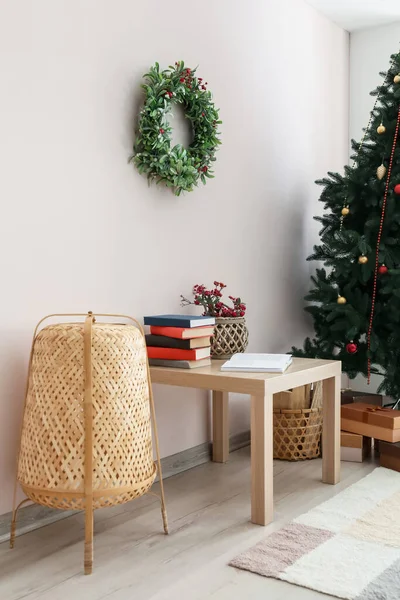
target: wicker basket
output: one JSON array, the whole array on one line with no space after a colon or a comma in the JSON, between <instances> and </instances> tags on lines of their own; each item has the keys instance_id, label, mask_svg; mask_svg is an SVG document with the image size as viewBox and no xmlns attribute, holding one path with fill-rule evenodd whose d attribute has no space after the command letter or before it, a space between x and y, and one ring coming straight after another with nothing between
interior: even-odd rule
<instances>
[{"instance_id":1,"label":"wicker basket","mask_svg":"<svg viewBox=\"0 0 400 600\"><path fill-rule=\"evenodd\" d=\"M34 336L29 371L18 464L17 479L28 499L45 506L61 509L86 510L85 573L91 572L93 509L121 504L145 494L152 487L157 471L153 458L151 423L154 413L145 343L142 330L133 325L98 323L90 313L84 323L66 323L47 326ZM165 531L167 526L163 492L161 488L162 511ZM16 512L14 508L11 546L14 542ZM157 431L155 426L156 451L159 460Z\"/></svg>"},{"instance_id":2,"label":"wicker basket","mask_svg":"<svg viewBox=\"0 0 400 600\"><path fill-rule=\"evenodd\" d=\"M321 455L322 413L322 408L296 409L294 410L274 409L273 413L274 433L274 441L273 446L274 458L278 459L294 461L317 458Z\"/></svg>"},{"instance_id":3,"label":"wicker basket","mask_svg":"<svg viewBox=\"0 0 400 600\"><path fill-rule=\"evenodd\" d=\"M211 344L211 357L217 359L229 359L236 353L240 353L245 352L248 344L248 331L246 325L246 321L244 317L217 317L213 336Z\"/></svg>"}]
</instances>

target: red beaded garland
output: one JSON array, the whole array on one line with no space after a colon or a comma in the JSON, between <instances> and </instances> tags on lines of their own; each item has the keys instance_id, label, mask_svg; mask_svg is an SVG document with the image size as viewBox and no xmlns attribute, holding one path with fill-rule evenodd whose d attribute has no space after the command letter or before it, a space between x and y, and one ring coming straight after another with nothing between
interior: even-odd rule
<instances>
[{"instance_id":1,"label":"red beaded garland","mask_svg":"<svg viewBox=\"0 0 400 600\"><path fill-rule=\"evenodd\" d=\"M374 275L370 318L367 336L367 346L369 352L370 350L372 329L375 307L379 261L379 251L387 200L389 190L390 180L396 146L398 137L400 122L400 107L399 107L395 132L393 142L387 176L386 183L379 228L376 249L376 255ZM371 377L371 358L368 356L367 379L369 385ZM400 184L395 186L395 193L398 186L400 189Z\"/></svg>"}]
</instances>

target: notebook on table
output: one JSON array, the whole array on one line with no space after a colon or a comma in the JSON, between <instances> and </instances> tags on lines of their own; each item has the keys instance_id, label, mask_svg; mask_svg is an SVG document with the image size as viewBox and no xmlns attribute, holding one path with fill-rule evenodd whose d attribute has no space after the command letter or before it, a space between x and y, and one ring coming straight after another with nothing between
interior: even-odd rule
<instances>
[{"instance_id":1,"label":"notebook on table","mask_svg":"<svg viewBox=\"0 0 400 600\"><path fill-rule=\"evenodd\" d=\"M284 373L292 361L292 356L285 354L265 354L243 353L239 353L232 356L232 358L221 366L221 371L244 372L255 372L278 373Z\"/></svg>"}]
</instances>

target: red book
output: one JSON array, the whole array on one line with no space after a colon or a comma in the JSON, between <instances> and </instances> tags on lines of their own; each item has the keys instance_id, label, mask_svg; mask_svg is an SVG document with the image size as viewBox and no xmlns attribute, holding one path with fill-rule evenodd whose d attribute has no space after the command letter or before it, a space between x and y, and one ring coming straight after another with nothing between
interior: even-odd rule
<instances>
[{"instance_id":1,"label":"red book","mask_svg":"<svg viewBox=\"0 0 400 600\"><path fill-rule=\"evenodd\" d=\"M156 335L164 336L181 339L191 339L199 337L207 337L212 336L214 331L214 327L207 327L185 328L172 327L156 326L151 326L150 329L151 334Z\"/></svg>"},{"instance_id":2,"label":"red book","mask_svg":"<svg viewBox=\"0 0 400 600\"><path fill-rule=\"evenodd\" d=\"M186 350L174 348L153 347L149 346L151 347L147 347L147 351L149 359L158 359L181 360L198 360L206 358L210 356L210 348L203 348Z\"/></svg>"}]
</instances>

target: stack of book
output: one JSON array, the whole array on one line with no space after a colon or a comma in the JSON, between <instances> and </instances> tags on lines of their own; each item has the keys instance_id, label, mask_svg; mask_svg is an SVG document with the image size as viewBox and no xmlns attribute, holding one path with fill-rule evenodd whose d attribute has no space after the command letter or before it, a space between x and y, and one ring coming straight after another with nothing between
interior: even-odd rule
<instances>
[{"instance_id":1,"label":"stack of book","mask_svg":"<svg viewBox=\"0 0 400 600\"><path fill-rule=\"evenodd\" d=\"M189 369L211 365L210 353L211 339L214 330L215 318L189 315L157 315L144 317L144 324L150 326L150 333L146 335L146 341L149 364L153 366L159 366Z\"/></svg>"}]
</instances>

